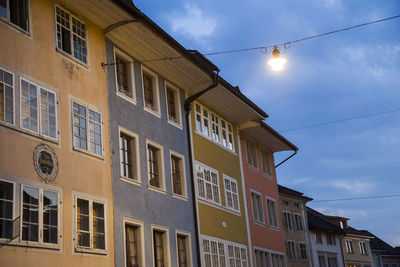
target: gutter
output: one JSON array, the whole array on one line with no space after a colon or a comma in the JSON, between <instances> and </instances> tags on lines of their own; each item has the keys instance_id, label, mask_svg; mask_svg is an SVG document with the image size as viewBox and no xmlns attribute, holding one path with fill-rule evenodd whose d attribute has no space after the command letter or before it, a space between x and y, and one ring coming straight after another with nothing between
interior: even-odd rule
<instances>
[{"instance_id":1,"label":"gutter","mask_svg":"<svg viewBox=\"0 0 400 267\"><path fill-rule=\"evenodd\" d=\"M198 267L201 267L200 235L200 231L198 217L197 197L195 189L194 163L192 142L191 141L191 129L190 116L191 106L192 102L208 91L209 91L219 85L219 78L218 73L214 75L214 79L213 84L199 92L187 98L184 103L185 116L186 120L186 126L188 142L189 158L190 174L192 178L191 188L192 192L192 202L194 214L195 230L195 237L197 245L197 255Z\"/></svg>"}]
</instances>

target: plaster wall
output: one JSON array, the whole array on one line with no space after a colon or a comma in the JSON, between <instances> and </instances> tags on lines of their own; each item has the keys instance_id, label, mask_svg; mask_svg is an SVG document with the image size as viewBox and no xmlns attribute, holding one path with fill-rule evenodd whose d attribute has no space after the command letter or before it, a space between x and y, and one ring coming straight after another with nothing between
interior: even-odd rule
<instances>
[{"instance_id":1,"label":"plaster wall","mask_svg":"<svg viewBox=\"0 0 400 267\"><path fill-rule=\"evenodd\" d=\"M323 244L316 243L316 239L315 234L317 233L313 231L309 231L309 237L311 249L311 254L313 260L314 266L319 266L318 253L322 253L326 257L330 254L336 254L337 258L338 267L343 267L343 258L340 239L338 235L335 235L335 240L336 245L328 245L327 243L326 236L323 232L322 235ZM329 265L326 262L327 266Z\"/></svg>"},{"instance_id":2,"label":"plaster wall","mask_svg":"<svg viewBox=\"0 0 400 267\"><path fill-rule=\"evenodd\" d=\"M359 238L350 236L346 236L341 239L343 255L345 262L345 264L349 264L354 263L362 264L362 266L367 265L371 265L371 253L369 244L369 240L366 238ZM346 251L346 247L345 240L351 240L353 245L353 252L355 253L347 253ZM366 244L367 255L362 255L360 251L360 241L364 241Z\"/></svg>"},{"instance_id":3,"label":"plaster wall","mask_svg":"<svg viewBox=\"0 0 400 267\"><path fill-rule=\"evenodd\" d=\"M88 65L84 65L56 50L54 11L54 1L40 0L30 0L29 5L31 34L24 33L4 21L0 21L0 66L14 74L14 111L15 117L14 126L0 122L0 179L15 182L17 192L21 189L21 184L33 185L42 188L54 188L60 191L61 208L60 213L61 225L59 229L60 239L60 247L56 249L32 248L19 241L20 237L10 243L14 246L3 246L0 250L0 266L53 266L56 262L58 266L113 266L114 259L113 246L114 241L112 233L113 225L113 208L109 152L107 86L105 73L101 67L101 62L105 61L105 45L102 30L88 20L77 10L72 11L87 25L88 55ZM19 82L20 77L25 78L57 93L58 103L57 114L58 132L58 140L49 140L22 129L20 125ZM75 229L74 222L73 191L104 199L106 206L106 251L105 255L76 252L74 246L74 237ZM103 156L97 156L75 150L72 145L72 126L71 103L72 97L94 107L102 114ZM47 143L54 151L59 161L59 171L55 180L47 184L38 177L33 164L33 149L41 143ZM14 218L20 216L20 195L18 192L14 204ZM63 1L62 5L68 8L68 3Z\"/></svg>"},{"instance_id":4,"label":"plaster wall","mask_svg":"<svg viewBox=\"0 0 400 267\"><path fill-rule=\"evenodd\" d=\"M190 233L193 266L197 266L197 245L195 236L194 209L192 201L191 182L186 127L183 107L185 93L181 88L179 93L183 125L181 129L168 122L167 118L165 88L165 77L158 76L159 99L161 119L144 109L141 70L141 63L134 59L134 89L136 93L136 104L130 102L116 94L115 69L113 65L107 69L108 77L110 120L111 152L114 199L115 210L114 214L115 226L114 230L115 238L115 266L125 266L124 229L124 219L132 219L142 222L144 226L144 240L145 266L153 266L152 235L151 225L157 225L169 228L169 240L170 254L165 256L170 257L171 266L177 266L176 229ZM119 134L118 127L126 129L138 135L139 152L134 155L139 157L140 176L141 184L128 183L125 178L121 180ZM165 192L149 189L146 139L156 142L163 147L165 186ZM179 198L172 195L172 189L170 155L171 150L184 155L184 166L185 164L187 199ZM107 62L114 63L114 45L107 39Z\"/></svg>"}]
</instances>

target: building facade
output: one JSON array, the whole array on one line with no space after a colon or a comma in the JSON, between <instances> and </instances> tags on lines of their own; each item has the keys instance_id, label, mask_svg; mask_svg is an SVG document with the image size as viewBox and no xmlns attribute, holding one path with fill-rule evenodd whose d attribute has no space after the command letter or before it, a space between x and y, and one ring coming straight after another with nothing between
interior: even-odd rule
<instances>
[{"instance_id":1,"label":"building facade","mask_svg":"<svg viewBox=\"0 0 400 267\"><path fill-rule=\"evenodd\" d=\"M281 214L286 245L287 267L295 266L297 267L302 266L312 266L312 259L311 254L306 211L306 203L313 199L306 197L303 193L278 185Z\"/></svg>"},{"instance_id":2,"label":"building facade","mask_svg":"<svg viewBox=\"0 0 400 267\"><path fill-rule=\"evenodd\" d=\"M324 219L325 215L322 214L308 207L307 208L307 216L308 220L309 236L311 252L314 266L327 267L343 267L344 265L342 250L341 245L341 238L345 235L345 231L339 227L331 223Z\"/></svg>"},{"instance_id":3,"label":"building facade","mask_svg":"<svg viewBox=\"0 0 400 267\"><path fill-rule=\"evenodd\" d=\"M87 12L77 1L16 0L1 2L0 7L0 80L0 167L0 244L0 266L50 266L56 264L60 266L112 266L114 261L113 208L110 161L107 90L107 80L100 63L105 61L105 45L103 29L86 17Z\"/></svg>"},{"instance_id":4,"label":"building facade","mask_svg":"<svg viewBox=\"0 0 400 267\"><path fill-rule=\"evenodd\" d=\"M286 252L282 221L279 205L279 197L273 152L289 150L298 151L296 147L264 123L256 123L252 122L240 127L240 135L242 162L245 183L246 197L248 209L248 213L254 266L261 267L273 266L280 267L286 266L286 260L285 256Z\"/></svg>"}]
</instances>

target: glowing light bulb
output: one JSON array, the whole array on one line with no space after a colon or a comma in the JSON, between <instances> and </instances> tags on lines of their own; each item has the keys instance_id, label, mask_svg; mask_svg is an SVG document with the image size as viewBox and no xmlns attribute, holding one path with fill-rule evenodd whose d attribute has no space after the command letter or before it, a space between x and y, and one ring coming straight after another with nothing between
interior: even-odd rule
<instances>
[{"instance_id":1,"label":"glowing light bulb","mask_svg":"<svg viewBox=\"0 0 400 267\"><path fill-rule=\"evenodd\" d=\"M272 51L273 57L273 58L268 61L268 65L270 66L273 71L281 71L286 63L288 61L284 58L280 57L280 52L277 47L278 46L275 46L273 52Z\"/></svg>"}]
</instances>

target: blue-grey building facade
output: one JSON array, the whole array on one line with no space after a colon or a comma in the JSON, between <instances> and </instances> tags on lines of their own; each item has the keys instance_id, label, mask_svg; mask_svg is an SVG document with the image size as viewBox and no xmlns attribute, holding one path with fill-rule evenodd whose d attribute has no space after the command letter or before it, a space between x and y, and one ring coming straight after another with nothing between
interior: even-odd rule
<instances>
[{"instance_id":1,"label":"blue-grey building facade","mask_svg":"<svg viewBox=\"0 0 400 267\"><path fill-rule=\"evenodd\" d=\"M195 217L192 196L187 133L184 109L185 91L166 78L161 76L106 39L107 74L108 86L112 175L114 203L115 266L197 266L197 251Z\"/></svg>"}]
</instances>

